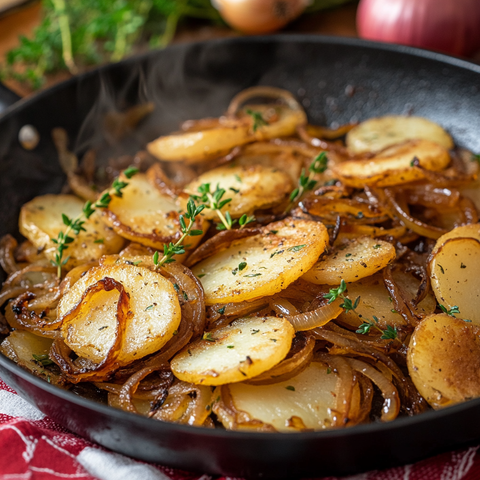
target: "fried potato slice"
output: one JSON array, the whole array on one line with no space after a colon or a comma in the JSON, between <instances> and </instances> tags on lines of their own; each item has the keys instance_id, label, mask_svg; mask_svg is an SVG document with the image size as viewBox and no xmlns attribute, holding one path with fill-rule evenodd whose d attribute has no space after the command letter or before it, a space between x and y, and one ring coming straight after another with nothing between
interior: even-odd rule
<instances>
[{"instance_id":1,"label":"fried potato slice","mask_svg":"<svg viewBox=\"0 0 480 480\"><path fill-rule=\"evenodd\" d=\"M285 319L273 317L253 317L236 320L229 325L204 334L203 338L191 343L171 360L171 369L176 377L186 382L205 385L221 385L242 381L256 376L272 368L285 358L290 349L295 332L291 324Z\"/></svg>"},{"instance_id":2,"label":"fried potato slice","mask_svg":"<svg viewBox=\"0 0 480 480\"><path fill-rule=\"evenodd\" d=\"M380 328L385 329L388 325L398 327L407 324L401 314L395 311L390 295L383 282L383 277L381 273L376 274L362 279L353 283L349 283L347 289L348 297L353 301L360 296L360 300L355 311L343 312L336 318L340 321L349 325L356 327L364 323L365 319L371 319L376 315ZM413 299L417 292L420 282L412 274L403 272L396 272L395 279L398 285L404 290L408 297ZM436 307L436 301L434 295L429 292L425 298L418 304L417 308L419 312L426 315L434 312Z\"/></svg>"},{"instance_id":3,"label":"fried potato slice","mask_svg":"<svg viewBox=\"0 0 480 480\"><path fill-rule=\"evenodd\" d=\"M286 381L268 385L255 386L244 383L232 384L217 390L221 393L221 400L225 400L222 394L227 388L230 397L228 401L232 403L233 409L238 412L237 417L248 415L250 421L259 421L281 432L296 432L309 429L321 430L332 426L337 405L337 397L336 393L339 381L338 375L324 364L314 361L303 371L298 375ZM226 428L242 428L238 418L236 421L237 425L231 425L230 420L221 407L221 402L214 404L213 409Z\"/></svg>"},{"instance_id":4,"label":"fried potato slice","mask_svg":"<svg viewBox=\"0 0 480 480\"><path fill-rule=\"evenodd\" d=\"M146 174L138 174L130 179L120 177L120 181L128 181L128 186L123 189L121 198L113 196L108 208L104 212L102 219L109 226L119 235L127 239L152 248L163 249L163 245L171 242L175 243L181 236L179 219L181 206L178 200L162 193L149 183ZM209 225L203 218L197 217L194 228L205 231ZM189 237L189 244L193 248L200 242L201 236Z\"/></svg>"},{"instance_id":5,"label":"fried potato slice","mask_svg":"<svg viewBox=\"0 0 480 480\"><path fill-rule=\"evenodd\" d=\"M206 305L220 303L239 302L277 293L293 282L312 267L328 243L328 233L326 227L320 222L290 219L270 224L265 227L264 233L235 241L230 246L195 265L192 270L204 286Z\"/></svg>"},{"instance_id":6,"label":"fried potato slice","mask_svg":"<svg viewBox=\"0 0 480 480\"><path fill-rule=\"evenodd\" d=\"M203 184L209 184L212 193L217 186L227 191L221 199L233 199L220 210L224 213L228 210L232 218L238 218L245 214L251 214L254 210L273 206L286 199L293 188L292 182L287 174L275 168L258 166L224 166L206 172L185 187L185 191L191 195L199 195L198 188ZM208 209L203 212L204 217L209 220L219 219L215 210Z\"/></svg>"},{"instance_id":7,"label":"fried potato slice","mask_svg":"<svg viewBox=\"0 0 480 480\"><path fill-rule=\"evenodd\" d=\"M258 112L264 120L261 125L254 126L254 119L243 110L243 115L238 119L221 119L213 128L174 134L160 137L147 145L148 151L158 159L171 162L182 161L189 163L197 163L227 154L234 147L242 145L258 140L265 140L282 136L294 135L297 125L306 122L305 112L298 110L294 110L286 106L257 105L248 107L253 111Z\"/></svg>"},{"instance_id":8,"label":"fried potato slice","mask_svg":"<svg viewBox=\"0 0 480 480\"><path fill-rule=\"evenodd\" d=\"M455 238L474 238L480 241L480 224L475 224L462 225L451 230L437 239L435 246L432 252L432 255L436 253L440 248L444 244L449 240Z\"/></svg>"},{"instance_id":9,"label":"fried potato slice","mask_svg":"<svg viewBox=\"0 0 480 480\"><path fill-rule=\"evenodd\" d=\"M432 288L439 303L449 310L457 305L459 312L459 317L473 322L480 326L480 291L478 287L478 275L480 271L480 240L473 237L450 237L438 248L438 241L429 263Z\"/></svg>"},{"instance_id":10,"label":"fried potato slice","mask_svg":"<svg viewBox=\"0 0 480 480\"><path fill-rule=\"evenodd\" d=\"M55 260L56 246L52 240L57 238L59 232L65 232L66 228L62 216L64 214L71 218L76 218L82 213L84 202L73 195L61 195L48 194L35 198L22 206L19 219L19 227L21 234L33 243L37 249L42 250L48 260ZM74 240L69 246L65 253L65 258L70 257L66 265L67 269L98 259L103 255L119 252L125 241L102 222L100 214L94 213L83 225L86 231L82 231L77 235L71 235Z\"/></svg>"},{"instance_id":11,"label":"fried potato slice","mask_svg":"<svg viewBox=\"0 0 480 480\"><path fill-rule=\"evenodd\" d=\"M403 144L390 147L371 159L349 160L337 164L332 167L334 174L346 185L357 188L373 185L383 187L401 184L424 178L422 168L431 171L440 171L446 168L450 162L450 155L446 148L428 140L413 140ZM418 159L421 168L413 165L414 159Z\"/></svg>"},{"instance_id":12,"label":"fried potato slice","mask_svg":"<svg viewBox=\"0 0 480 480\"><path fill-rule=\"evenodd\" d=\"M363 237L354 240L329 254L316 263L302 278L307 281L317 284L335 285L339 285L342 279L348 283L357 281L365 277L372 275L386 266L395 258L396 254L395 249L390 243L369 237Z\"/></svg>"},{"instance_id":13,"label":"fried potato slice","mask_svg":"<svg viewBox=\"0 0 480 480\"><path fill-rule=\"evenodd\" d=\"M444 314L429 315L416 328L412 336L407 357L407 364L410 375L416 387L420 393L435 410L480 396L480 327Z\"/></svg>"},{"instance_id":14,"label":"fried potato slice","mask_svg":"<svg viewBox=\"0 0 480 480\"><path fill-rule=\"evenodd\" d=\"M349 131L346 136L346 144L349 151L354 154L372 153L376 153L396 144L402 143L409 140L421 139L436 143L447 149L452 149L454 145L452 138L440 125L425 118L413 116L401 116L394 115L374 118L364 121Z\"/></svg>"},{"instance_id":15,"label":"fried potato slice","mask_svg":"<svg viewBox=\"0 0 480 480\"><path fill-rule=\"evenodd\" d=\"M122 284L130 299L130 310L133 314L128 318L123 346L118 359L120 364L124 365L157 351L172 337L180 322L181 314L178 298L172 284L161 275L146 268L125 264L117 264L93 268L70 288L61 299L58 306L58 318L63 318L78 304L87 288L103 278L111 278ZM88 309L82 309L81 313L69 322L64 322L61 329L65 343L79 356L99 363L103 359L113 344L116 327L116 315L119 293L114 290L109 292L103 291L93 296Z\"/></svg>"},{"instance_id":16,"label":"fried potato slice","mask_svg":"<svg viewBox=\"0 0 480 480\"><path fill-rule=\"evenodd\" d=\"M300 176L302 167L309 162L319 153L317 149L310 147L301 144L297 146L287 145L281 145L271 142L255 142L244 147L240 155L234 158L231 165L253 166L260 165L269 168L276 168L286 173L290 176L292 182L296 184Z\"/></svg>"}]
</instances>

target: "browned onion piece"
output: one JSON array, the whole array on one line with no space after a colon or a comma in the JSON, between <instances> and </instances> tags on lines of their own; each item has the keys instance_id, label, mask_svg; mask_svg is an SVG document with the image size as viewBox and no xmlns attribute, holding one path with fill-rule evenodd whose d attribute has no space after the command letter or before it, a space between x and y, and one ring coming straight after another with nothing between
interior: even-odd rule
<instances>
[{"instance_id":1,"label":"browned onion piece","mask_svg":"<svg viewBox=\"0 0 480 480\"><path fill-rule=\"evenodd\" d=\"M314 136L318 138L328 139L330 140L338 138L345 135L359 123L355 122L353 123L345 124L338 127L334 129L308 124L306 127L306 131L310 136Z\"/></svg>"},{"instance_id":2,"label":"browned onion piece","mask_svg":"<svg viewBox=\"0 0 480 480\"><path fill-rule=\"evenodd\" d=\"M355 384L355 379L353 370L343 357L319 353L316 358L320 359L324 363L328 365L338 374L340 385L337 389L336 393L337 397L337 409L341 407L341 410L337 410L333 418L333 426L344 427L349 420L349 416L352 400L353 391Z\"/></svg>"},{"instance_id":3,"label":"browned onion piece","mask_svg":"<svg viewBox=\"0 0 480 480\"><path fill-rule=\"evenodd\" d=\"M9 275L21 269L17 264L15 258L15 250L18 244L18 243L14 237L8 234L0 238L0 265L3 270Z\"/></svg>"},{"instance_id":4,"label":"browned onion piece","mask_svg":"<svg viewBox=\"0 0 480 480\"><path fill-rule=\"evenodd\" d=\"M59 367L67 379L73 383L77 383L83 381L104 380L112 376L114 372L118 367L116 360L122 348L125 334L127 318L131 317L129 296L125 290L122 284L111 278L106 277L88 287L75 307L67 313L61 321L66 322L74 318L78 315L82 308L88 308L88 302L91 297L102 290L109 291L116 289L119 293L119 298L117 303L116 324L116 328L114 341L105 358L99 364L89 361L78 362L80 365L73 362L69 357L71 350L66 344L62 337L57 336L54 341L50 351L50 357Z\"/></svg>"},{"instance_id":5,"label":"browned onion piece","mask_svg":"<svg viewBox=\"0 0 480 480\"><path fill-rule=\"evenodd\" d=\"M243 316L255 312L268 305L268 298L264 297L256 300L246 301L235 303L217 304L207 307L207 314L209 326L223 316L228 317L228 322L233 320L231 317Z\"/></svg>"},{"instance_id":6,"label":"browned onion piece","mask_svg":"<svg viewBox=\"0 0 480 480\"><path fill-rule=\"evenodd\" d=\"M49 266L32 264L11 274L3 284L2 292L12 287L37 288L41 287L47 289L58 285L59 281L56 274L56 268ZM33 277L35 273L41 273L43 278L41 282L37 282L37 279L28 278Z\"/></svg>"},{"instance_id":7,"label":"browned onion piece","mask_svg":"<svg viewBox=\"0 0 480 480\"><path fill-rule=\"evenodd\" d=\"M409 212L405 199L398 199L394 190L385 187L384 191L387 198L393 208L400 219L406 226L408 228L419 234L428 238L437 239L444 234L448 232L444 229L432 226L424 223L419 220L412 217Z\"/></svg>"},{"instance_id":8,"label":"browned onion piece","mask_svg":"<svg viewBox=\"0 0 480 480\"><path fill-rule=\"evenodd\" d=\"M301 331L310 330L324 325L336 318L342 313L343 309L340 305L343 301L338 298L333 302L319 307L314 310L294 315L284 315L284 318L288 320L294 327L296 331Z\"/></svg>"},{"instance_id":9,"label":"browned onion piece","mask_svg":"<svg viewBox=\"0 0 480 480\"><path fill-rule=\"evenodd\" d=\"M213 398L213 393L210 387L206 386L196 385L179 381L172 386L169 390L164 405L153 414L154 419L173 422L190 425L201 426L209 416L211 412L211 405Z\"/></svg>"},{"instance_id":10,"label":"browned onion piece","mask_svg":"<svg viewBox=\"0 0 480 480\"><path fill-rule=\"evenodd\" d=\"M386 213L380 206L367 203L352 199L345 198L337 199L311 195L302 201L302 205L310 214L321 217L324 216L335 216L340 215L343 217L357 217L374 218L383 221L386 219L385 214Z\"/></svg>"},{"instance_id":11,"label":"browned onion piece","mask_svg":"<svg viewBox=\"0 0 480 480\"><path fill-rule=\"evenodd\" d=\"M303 108L300 104L290 92L279 88L267 86L255 86L243 90L232 99L227 110L227 116L232 117L236 117L239 109L250 99L258 97L263 97L282 100L289 108L295 111L303 111Z\"/></svg>"},{"instance_id":12,"label":"browned onion piece","mask_svg":"<svg viewBox=\"0 0 480 480\"><path fill-rule=\"evenodd\" d=\"M297 132L301 139L306 143L314 147L320 148L327 151L336 151L346 156L348 155L346 148L342 145L334 142L322 139L312 136L308 129L307 129L305 125L299 125L297 128Z\"/></svg>"},{"instance_id":13,"label":"browned onion piece","mask_svg":"<svg viewBox=\"0 0 480 480\"><path fill-rule=\"evenodd\" d=\"M381 416L381 420L385 422L393 420L397 417L400 410L400 402L398 392L394 385L380 372L370 365L364 362L351 358L347 358L346 360L351 367L364 375L377 385L381 392L384 398L384 402Z\"/></svg>"},{"instance_id":14,"label":"browned onion piece","mask_svg":"<svg viewBox=\"0 0 480 480\"><path fill-rule=\"evenodd\" d=\"M424 411L428 408L426 402L416 389L410 379L406 377L394 361L386 355L378 350L367 345L362 342L324 328L318 328L311 331L315 337L336 345L343 347L343 352L337 352L349 356L356 355L363 356L371 359L375 362L382 362L391 372L396 381L402 400L402 407L408 415L413 415Z\"/></svg>"},{"instance_id":15,"label":"browned onion piece","mask_svg":"<svg viewBox=\"0 0 480 480\"><path fill-rule=\"evenodd\" d=\"M185 317L189 319L193 328L193 339L203 334L205 327L206 316L205 311L205 296L203 288L196 276L192 273L190 269L183 265L176 262L162 266L162 274L171 280L178 286L178 296L182 312L182 319Z\"/></svg>"},{"instance_id":16,"label":"browned onion piece","mask_svg":"<svg viewBox=\"0 0 480 480\"><path fill-rule=\"evenodd\" d=\"M284 316L291 316L296 315L299 313L296 307L290 302L285 298L275 296L269 300L270 305L273 310L279 315Z\"/></svg>"},{"instance_id":17,"label":"browned onion piece","mask_svg":"<svg viewBox=\"0 0 480 480\"><path fill-rule=\"evenodd\" d=\"M264 231L260 228L245 228L241 229L234 229L221 231L206 241L193 252L184 263L187 267L191 267L197 263L226 248L234 241L259 234Z\"/></svg>"},{"instance_id":18,"label":"browned onion piece","mask_svg":"<svg viewBox=\"0 0 480 480\"><path fill-rule=\"evenodd\" d=\"M182 189L174 185L170 180L159 163L156 163L148 169L146 173L148 181L163 194L167 195L173 198L180 196L189 197Z\"/></svg>"},{"instance_id":19,"label":"browned onion piece","mask_svg":"<svg viewBox=\"0 0 480 480\"><path fill-rule=\"evenodd\" d=\"M433 208L451 208L457 206L460 199L460 194L458 190L443 188L427 185L420 185L401 190L404 197L408 198L408 203L414 205L420 205Z\"/></svg>"},{"instance_id":20,"label":"browned onion piece","mask_svg":"<svg viewBox=\"0 0 480 480\"><path fill-rule=\"evenodd\" d=\"M39 316L29 305L29 302L35 299L35 294L29 292L25 292L14 300L6 309L6 318L11 327L17 329L26 330L41 336L52 337L56 336L56 330L62 325L62 320L53 319L48 317L49 312L48 309L42 311Z\"/></svg>"},{"instance_id":21,"label":"browned onion piece","mask_svg":"<svg viewBox=\"0 0 480 480\"><path fill-rule=\"evenodd\" d=\"M313 353L315 345L315 339L309 335L300 334L300 336L295 338L292 344L292 348L286 358L273 368L247 381L246 383L257 385L266 385L281 382L289 379L301 373L310 363L313 357ZM300 349L298 346L300 343Z\"/></svg>"},{"instance_id":22,"label":"browned onion piece","mask_svg":"<svg viewBox=\"0 0 480 480\"><path fill-rule=\"evenodd\" d=\"M479 222L479 213L473 201L466 197L461 197L459 204L460 211L463 218L463 224L474 224Z\"/></svg>"},{"instance_id":23,"label":"browned onion piece","mask_svg":"<svg viewBox=\"0 0 480 480\"><path fill-rule=\"evenodd\" d=\"M7 289L6 289L0 293L0 306L1 306L10 299L18 297L18 296L26 293L28 288L24 287L11 287Z\"/></svg>"},{"instance_id":24,"label":"browned onion piece","mask_svg":"<svg viewBox=\"0 0 480 480\"><path fill-rule=\"evenodd\" d=\"M401 314L403 318L407 321L409 325L415 327L422 316L416 314L415 300L411 303L407 298L407 296L403 289L395 282L393 275L394 269L396 268L396 264L389 264L383 271L384 284L390 294L393 304L395 310Z\"/></svg>"}]
</instances>

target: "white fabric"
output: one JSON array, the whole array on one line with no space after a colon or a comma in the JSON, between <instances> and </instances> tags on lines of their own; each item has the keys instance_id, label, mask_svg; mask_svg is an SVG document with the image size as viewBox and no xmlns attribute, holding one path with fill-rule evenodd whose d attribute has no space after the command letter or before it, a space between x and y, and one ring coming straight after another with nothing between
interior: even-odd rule
<instances>
[{"instance_id":1,"label":"white fabric","mask_svg":"<svg viewBox=\"0 0 480 480\"><path fill-rule=\"evenodd\" d=\"M40 411L34 407L17 395L4 390L0 390L0 413L14 417L22 417L31 420L42 420L46 416Z\"/></svg>"},{"instance_id":2,"label":"white fabric","mask_svg":"<svg viewBox=\"0 0 480 480\"><path fill-rule=\"evenodd\" d=\"M91 447L87 447L77 456L77 460L87 472L101 480L171 480L171 478L155 468L149 465L141 463L116 453L107 452Z\"/></svg>"}]
</instances>

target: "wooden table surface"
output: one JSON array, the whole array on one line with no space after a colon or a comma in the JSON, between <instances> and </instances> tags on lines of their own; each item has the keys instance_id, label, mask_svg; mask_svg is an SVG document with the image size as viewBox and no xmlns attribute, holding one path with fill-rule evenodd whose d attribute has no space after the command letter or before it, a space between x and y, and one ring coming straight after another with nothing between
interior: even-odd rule
<instances>
[{"instance_id":1,"label":"wooden table surface","mask_svg":"<svg viewBox=\"0 0 480 480\"><path fill-rule=\"evenodd\" d=\"M357 36L355 24L356 2L333 9L303 16L286 27L283 31L287 33L312 33L328 35L337 35L353 37ZM34 3L29 6L18 10L0 18L0 64L4 61L6 53L19 44L18 35L24 35L29 36L40 22L41 18L41 8L40 3ZM239 35L229 28L213 26L201 22L193 21L180 27L174 40L175 43L233 36ZM20 95L28 95L31 91L24 86L12 81L6 81L6 85ZM48 79L47 86L66 78L70 75L65 72Z\"/></svg>"}]
</instances>

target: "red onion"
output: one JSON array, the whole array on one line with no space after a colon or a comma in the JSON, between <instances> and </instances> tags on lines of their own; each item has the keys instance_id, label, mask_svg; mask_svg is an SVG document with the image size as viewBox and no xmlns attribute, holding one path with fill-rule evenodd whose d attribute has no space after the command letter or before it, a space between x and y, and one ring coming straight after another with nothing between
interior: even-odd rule
<instances>
[{"instance_id":1,"label":"red onion","mask_svg":"<svg viewBox=\"0 0 480 480\"><path fill-rule=\"evenodd\" d=\"M434 50L460 56L469 56L480 48L480 2L476 0L361 0L357 13L357 26L359 34L362 38L402 44Z\"/></svg>"}]
</instances>

